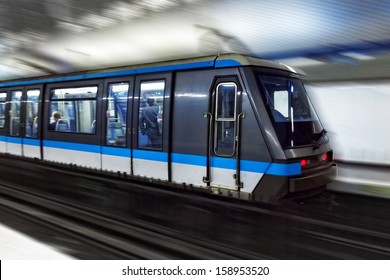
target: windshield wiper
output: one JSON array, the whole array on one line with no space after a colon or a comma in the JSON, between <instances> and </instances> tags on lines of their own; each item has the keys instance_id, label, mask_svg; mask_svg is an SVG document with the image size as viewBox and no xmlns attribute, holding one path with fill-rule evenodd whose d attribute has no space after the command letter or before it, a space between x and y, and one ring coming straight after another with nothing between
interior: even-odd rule
<instances>
[{"instance_id":1,"label":"windshield wiper","mask_svg":"<svg viewBox=\"0 0 390 280\"><path fill-rule=\"evenodd\" d=\"M324 128L319 134L319 137L315 144L313 148L313 150L315 150L321 147L322 141L322 139L326 136L327 132Z\"/></svg>"}]
</instances>

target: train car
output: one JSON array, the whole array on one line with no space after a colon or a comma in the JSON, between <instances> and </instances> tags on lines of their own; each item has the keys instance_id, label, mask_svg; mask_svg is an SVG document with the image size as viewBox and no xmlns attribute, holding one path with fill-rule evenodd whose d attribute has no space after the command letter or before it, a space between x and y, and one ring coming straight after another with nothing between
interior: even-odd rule
<instances>
[{"instance_id":1,"label":"train car","mask_svg":"<svg viewBox=\"0 0 390 280\"><path fill-rule=\"evenodd\" d=\"M54 163L66 166L78 166L98 171L125 174L130 178L144 178L164 184L188 186L192 189L252 201L273 201L321 191L335 177L336 169L329 140L296 72L286 65L248 56L233 54L223 54L216 56L211 56L87 72L2 82L0 86L0 152L4 156L11 155L26 158L35 158L46 164Z\"/></svg>"}]
</instances>

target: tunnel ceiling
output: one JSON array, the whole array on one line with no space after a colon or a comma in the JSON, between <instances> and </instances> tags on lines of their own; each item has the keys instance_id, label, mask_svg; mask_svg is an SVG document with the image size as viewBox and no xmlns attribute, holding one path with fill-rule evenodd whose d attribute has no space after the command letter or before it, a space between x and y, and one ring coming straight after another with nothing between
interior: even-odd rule
<instances>
[{"instance_id":1,"label":"tunnel ceiling","mask_svg":"<svg viewBox=\"0 0 390 280\"><path fill-rule=\"evenodd\" d=\"M0 80L5 80L53 74L169 59L227 52L245 53L284 62L301 69L316 80L361 78L368 74L374 77L388 77L390 50L390 1L357 1L353 0L337 1L256 1L244 0L240 1L172 0L107 1L99 0L20 0L4 1L0 2Z\"/></svg>"}]
</instances>

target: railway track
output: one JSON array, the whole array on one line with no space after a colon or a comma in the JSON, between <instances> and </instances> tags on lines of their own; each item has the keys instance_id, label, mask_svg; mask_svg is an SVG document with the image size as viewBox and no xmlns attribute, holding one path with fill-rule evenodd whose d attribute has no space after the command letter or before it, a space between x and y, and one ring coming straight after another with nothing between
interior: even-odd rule
<instances>
[{"instance_id":1,"label":"railway track","mask_svg":"<svg viewBox=\"0 0 390 280\"><path fill-rule=\"evenodd\" d=\"M23 175L17 174L16 162L8 161L0 177L0 205L30 219L69 233L73 239L82 238L79 243L88 244L101 249L98 258L103 259L390 259L390 226L388 222L390 206L387 200L339 194L330 192L322 196L280 205L256 204L159 187L159 188L118 178L98 176L81 171L58 168L23 162ZM75 253L76 257L91 258Z\"/></svg>"},{"instance_id":2,"label":"railway track","mask_svg":"<svg viewBox=\"0 0 390 280\"><path fill-rule=\"evenodd\" d=\"M104 214L64 202L49 196L37 195L27 191L22 191L19 187L1 184L0 189L0 205L2 210L26 220L32 221L36 224L63 234L69 238L76 240L78 244L88 245L98 249L98 255L92 257L99 259L109 258L114 259L237 259L270 258L267 256L250 252L242 252L236 249L232 249L225 245L207 243L186 238L167 229L140 221L133 220L132 222L123 223ZM79 256L79 249L72 253Z\"/></svg>"},{"instance_id":3,"label":"railway track","mask_svg":"<svg viewBox=\"0 0 390 280\"><path fill-rule=\"evenodd\" d=\"M88 259L90 260L101 259L103 255L105 259L122 259L127 258L130 256L114 250L109 246L105 246L101 243L72 231L66 229L63 224L59 224L57 218L49 219L50 214L42 213L33 208L1 198L0 201L0 209L1 217L0 222L35 239L51 246L62 253L77 259ZM36 218L38 214L41 218ZM47 216L44 218L41 216Z\"/></svg>"}]
</instances>

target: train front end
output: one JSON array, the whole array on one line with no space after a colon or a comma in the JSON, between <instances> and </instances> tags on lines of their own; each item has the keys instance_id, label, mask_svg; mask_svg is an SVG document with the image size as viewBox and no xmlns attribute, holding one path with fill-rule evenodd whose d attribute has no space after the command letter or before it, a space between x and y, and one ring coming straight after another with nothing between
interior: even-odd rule
<instances>
[{"instance_id":1,"label":"train front end","mask_svg":"<svg viewBox=\"0 0 390 280\"><path fill-rule=\"evenodd\" d=\"M267 143L272 160L272 164L253 193L256 200L265 200L269 197L285 198L290 197L302 197L322 192L326 187L326 185L336 178L337 168L333 160L333 152L328 139L327 132L322 125L303 85L297 74L293 72L265 71L260 68L254 71L254 75L261 97L261 106L258 107L263 135Z\"/></svg>"}]
</instances>

